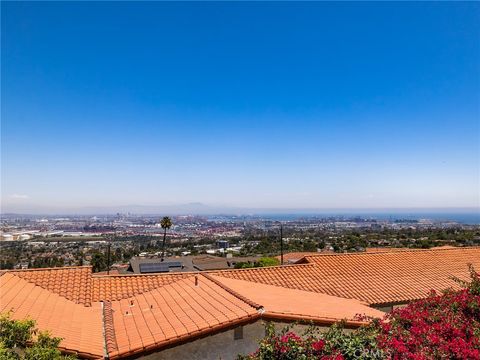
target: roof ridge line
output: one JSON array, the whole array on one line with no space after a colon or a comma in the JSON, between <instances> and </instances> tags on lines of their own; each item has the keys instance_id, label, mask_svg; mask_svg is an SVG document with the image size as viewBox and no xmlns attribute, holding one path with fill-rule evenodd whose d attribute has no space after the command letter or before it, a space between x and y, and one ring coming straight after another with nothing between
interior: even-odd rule
<instances>
[{"instance_id":1,"label":"roof ridge line","mask_svg":"<svg viewBox=\"0 0 480 360\"><path fill-rule=\"evenodd\" d=\"M198 271L190 271L186 272L180 272L158 273L151 273L129 274L108 274L110 275L105 274L97 275L96 273L92 273L92 278L105 278L124 277L128 278L147 276L151 276L149 277L158 276L173 276L188 275L190 276L194 274L198 274L200 272Z\"/></svg>"},{"instance_id":2,"label":"roof ridge line","mask_svg":"<svg viewBox=\"0 0 480 360\"><path fill-rule=\"evenodd\" d=\"M18 269L6 269L1 271L8 273L19 272L31 272L42 271L63 270L83 269L87 269L87 268L91 269L94 268L90 265L83 265L81 266L74 266L54 267L38 268Z\"/></svg>"},{"instance_id":3,"label":"roof ridge line","mask_svg":"<svg viewBox=\"0 0 480 360\"><path fill-rule=\"evenodd\" d=\"M121 278L126 277L133 277L152 276L150 277L159 276L167 276L194 275L210 273L226 272L233 271L249 271L258 269L262 268L249 268L237 269L233 268L231 269L207 270L201 271L199 270L195 271L191 271L168 273L151 273L133 274L114 274L108 275L104 274L100 275L96 275L96 273L92 273L92 278L112 278L117 277ZM306 267L312 266L315 264L307 263L302 264L287 264L271 266L263 267L269 269L278 268L295 267L299 266ZM44 270L50 268L43 268Z\"/></svg>"},{"instance_id":4,"label":"roof ridge line","mask_svg":"<svg viewBox=\"0 0 480 360\"><path fill-rule=\"evenodd\" d=\"M258 267L250 268L242 268L234 269L236 268L229 269L209 270L205 271L201 271L202 274L213 273L231 272L233 271L235 272L252 271L263 269L275 269L279 268L300 267L310 267L315 265L316 264L308 263L295 263L291 264L287 264L271 266Z\"/></svg>"},{"instance_id":5,"label":"roof ridge line","mask_svg":"<svg viewBox=\"0 0 480 360\"><path fill-rule=\"evenodd\" d=\"M118 345L116 339L114 326L113 321L113 312L112 305L111 301L102 301L102 318L104 347L105 357L108 359L111 352L118 351Z\"/></svg>"},{"instance_id":6,"label":"roof ridge line","mask_svg":"<svg viewBox=\"0 0 480 360\"><path fill-rule=\"evenodd\" d=\"M178 272L169 275L177 274L182 275L187 274L187 276L176 276L180 279L175 279L175 281L172 281L166 284L162 284L161 286L156 286L151 288L145 289L141 289L137 292L133 294L125 296L115 297L116 298L110 297L107 299L98 297L96 300L97 302L108 301L110 302L115 301L120 301L125 299L129 299L136 296L150 292L157 289L164 288L164 287L187 279L193 276L193 274L190 274ZM109 279L109 275L104 277L100 276L98 277L91 277L92 281L92 287L94 287L93 282L102 279ZM139 276L150 276L154 274L136 274ZM168 276L169 274L165 273L166 274L159 274L156 276ZM92 293L92 303L94 302L93 297L93 290ZM126 275L127 278L133 275Z\"/></svg>"},{"instance_id":7,"label":"roof ridge line","mask_svg":"<svg viewBox=\"0 0 480 360\"><path fill-rule=\"evenodd\" d=\"M251 306L257 310L264 309L263 305L261 305L251 300L232 289L224 284L220 281L212 277L210 274L203 273L200 275L202 275L223 289L247 304Z\"/></svg>"},{"instance_id":8,"label":"roof ridge line","mask_svg":"<svg viewBox=\"0 0 480 360\"><path fill-rule=\"evenodd\" d=\"M374 252L370 252L366 251L362 252L340 253L321 253L309 255L304 256L303 258L311 257L332 256L351 256L380 255L388 253L412 253L427 252L454 251L472 249L479 249L480 251L480 246L470 246L468 247L439 248L438 249L432 248L428 249L414 248L399 248L404 250L393 250L389 251L388 248L384 251ZM301 265L300 263L295 265Z\"/></svg>"}]
</instances>

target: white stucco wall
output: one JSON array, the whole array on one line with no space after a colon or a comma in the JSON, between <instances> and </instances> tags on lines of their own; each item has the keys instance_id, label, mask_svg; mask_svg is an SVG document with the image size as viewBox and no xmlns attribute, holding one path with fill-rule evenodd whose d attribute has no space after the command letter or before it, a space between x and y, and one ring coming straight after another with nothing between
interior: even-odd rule
<instances>
[{"instance_id":1,"label":"white stucco wall","mask_svg":"<svg viewBox=\"0 0 480 360\"><path fill-rule=\"evenodd\" d=\"M213 335L202 338L142 357L140 359L149 360L229 360L236 359L238 354L248 354L258 350L258 341L265 336L265 321L259 320L254 323L248 324L243 326L243 339L239 340L234 340L234 330L229 330ZM300 335L305 330L306 326L302 325L295 325L291 330ZM279 330L286 326L286 323L275 322L275 327ZM325 331L328 328L320 328Z\"/></svg>"}]
</instances>

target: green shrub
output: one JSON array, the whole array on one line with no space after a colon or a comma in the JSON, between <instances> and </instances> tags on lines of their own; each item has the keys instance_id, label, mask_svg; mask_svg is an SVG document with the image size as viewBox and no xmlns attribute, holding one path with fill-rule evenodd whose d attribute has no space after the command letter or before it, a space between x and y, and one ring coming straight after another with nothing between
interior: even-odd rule
<instances>
[{"instance_id":1,"label":"green shrub","mask_svg":"<svg viewBox=\"0 0 480 360\"><path fill-rule=\"evenodd\" d=\"M275 266L280 265L280 261L278 259L270 257L263 257L254 262L237 262L234 267L234 268L238 269L249 268L255 268L260 267Z\"/></svg>"},{"instance_id":2,"label":"green shrub","mask_svg":"<svg viewBox=\"0 0 480 360\"><path fill-rule=\"evenodd\" d=\"M62 338L51 337L49 333L40 331L35 327L35 321L30 319L20 320L14 320L10 318L10 313L0 314L0 360L68 360L77 358L73 356L63 356L58 348Z\"/></svg>"}]
</instances>

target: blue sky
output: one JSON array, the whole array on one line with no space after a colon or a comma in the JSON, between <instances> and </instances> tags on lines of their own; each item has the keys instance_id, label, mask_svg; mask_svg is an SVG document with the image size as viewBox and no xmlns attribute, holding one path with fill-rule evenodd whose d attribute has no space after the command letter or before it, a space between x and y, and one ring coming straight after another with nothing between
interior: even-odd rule
<instances>
[{"instance_id":1,"label":"blue sky","mask_svg":"<svg viewBox=\"0 0 480 360\"><path fill-rule=\"evenodd\" d=\"M480 139L480 4L475 2L413 3L268 3L50 2L2 2L1 86L2 108L2 200L4 212L134 204L176 204L198 202L215 205L284 208L472 207L480 205Z\"/></svg>"}]
</instances>

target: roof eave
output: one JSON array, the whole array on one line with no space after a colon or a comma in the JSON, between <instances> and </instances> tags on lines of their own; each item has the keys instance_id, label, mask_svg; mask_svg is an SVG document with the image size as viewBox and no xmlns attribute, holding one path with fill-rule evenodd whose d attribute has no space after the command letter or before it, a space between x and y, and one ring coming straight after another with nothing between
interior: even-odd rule
<instances>
[{"instance_id":1,"label":"roof eave","mask_svg":"<svg viewBox=\"0 0 480 360\"><path fill-rule=\"evenodd\" d=\"M361 326L368 325L369 322L364 321L360 321L348 319L340 319L320 317L281 313L271 312L266 311L262 314L262 318L269 320L278 320L290 322L310 323L317 326L330 326L336 323L343 322L345 328L351 329L355 329Z\"/></svg>"},{"instance_id":2,"label":"roof eave","mask_svg":"<svg viewBox=\"0 0 480 360\"><path fill-rule=\"evenodd\" d=\"M110 353L108 358L111 360L124 359L128 359L137 357L140 355L145 356L145 355L159 351L201 338L217 334L224 331L229 330L241 325L244 325L255 322L261 318L261 314L257 313L255 314L250 314L244 317L225 323L220 324L171 339L160 342L146 347L142 347L123 352L119 351L112 353Z\"/></svg>"}]
</instances>

